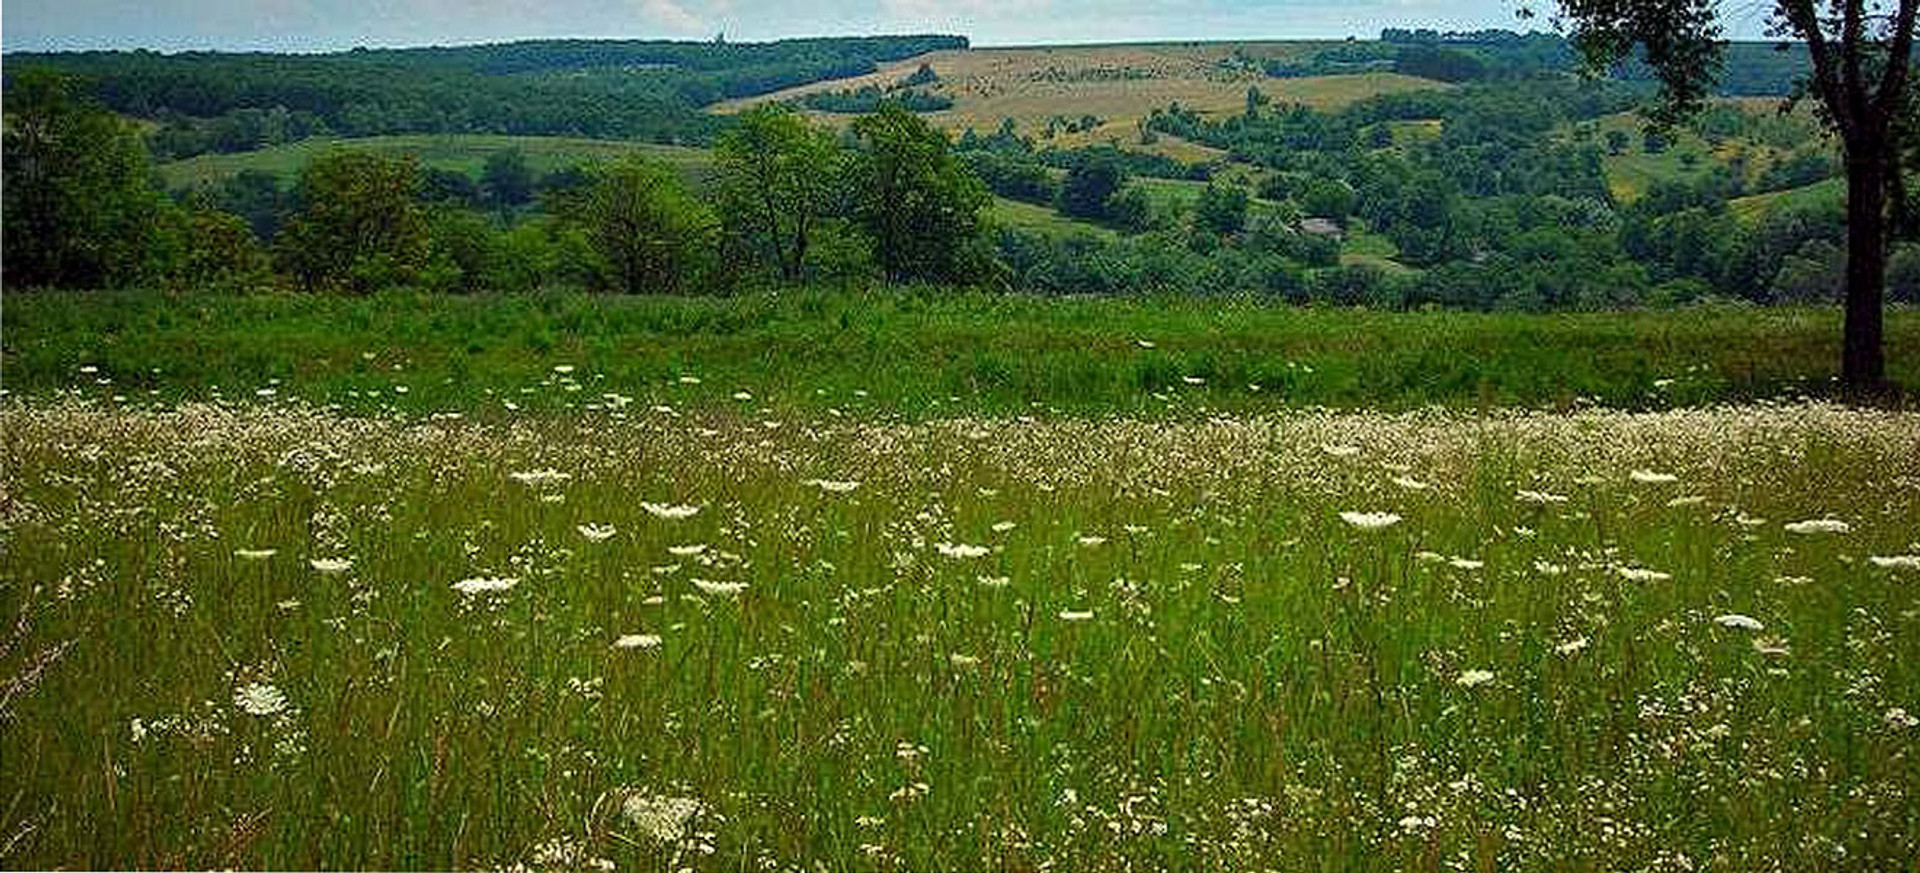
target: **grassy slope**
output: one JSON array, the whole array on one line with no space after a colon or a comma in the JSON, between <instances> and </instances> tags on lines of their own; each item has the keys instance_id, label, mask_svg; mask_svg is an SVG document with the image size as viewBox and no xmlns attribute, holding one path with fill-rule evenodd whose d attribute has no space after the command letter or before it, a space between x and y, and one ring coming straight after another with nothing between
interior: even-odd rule
<instances>
[{"instance_id":1,"label":"grassy slope","mask_svg":"<svg viewBox=\"0 0 1920 873\"><path fill-rule=\"evenodd\" d=\"M1175 102L1209 115L1240 112L1248 86L1257 86L1278 102L1302 103L1329 110L1381 93L1447 87L1444 83L1390 73L1379 73L1276 79L1234 64L1235 52L1256 58L1296 57L1333 44L1321 42L1204 42L986 48L937 52L890 64L872 74L800 86L766 95L718 103L711 110L728 113L765 101L792 100L821 91L896 84L926 63L942 78L928 89L954 99L953 109L925 114L930 121L956 134L970 127L985 133L997 129L1003 119L1013 118L1023 134L1042 136L1050 118L1096 117L1101 123L1086 131L1059 133L1042 144L1066 147L1112 142L1126 149L1168 154L1187 160L1207 157L1191 144L1165 141L1152 145L1139 144L1139 121L1153 110ZM844 124L851 116L815 113L824 123Z\"/></svg>"},{"instance_id":2,"label":"grassy slope","mask_svg":"<svg viewBox=\"0 0 1920 873\"><path fill-rule=\"evenodd\" d=\"M367 298L292 296L244 297L66 293L8 295L5 382L14 394L41 394L73 386L100 396L207 396L211 385L242 398L278 379L279 393L362 407L390 404L412 410L497 409L501 400L554 407L577 405L608 391L674 405L729 406L737 389L775 407L849 407L917 415L1046 408L1095 413L1318 404L1393 408L1482 404L1556 405L1584 395L1625 407L1769 395L1825 383L1838 357L1839 319L1836 311L1787 309L1532 316L1268 308L1214 300L1047 299L1008 296L800 291L729 299L610 298L573 295L494 299L385 294ZM1888 348L1920 348L1920 315L1897 310L1888 317ZM545 386L556 364L574 364L590 392L558 395ZM1920 382L1920 356L1892 354L1890 375L1905 384ZM89 363L113 382L99 386L78 368ZM700 385L677 384L683 374L702 378Z\"/></svg>"},{"instance_id":3,"label":"grassy slope","mask_svg":"<svg viewBox=\"0 0 1920 873\"><path fill-rule=\"evenodd\" d=\"M414 155L427 165L478 176L490 154L512 148L521 148L534 172L546 172L579 163L612 159L638 152L670 163L692 178L703 175L711 165L711 154L704 149L585 138L472 134L405 135L342 139L314 139L252 152L204 155L158 165L158 170L169 188L189 187L235 175L244 170L263 170L288 182L314 157L330 148L345 148Z\"/></svg>"},{"instance_id":4,"label":"grassy slope","mask_svg":"<svg viewBox=\"0 0 1920 873\"><path fill-rule=\"evenodd\" d=\"M1844 201L1846 192L1846 180L1840 176L1805 186L1743 197L1729 201L1728 208L1734 215L1748 222L1756 222L1772 209L1778 206L1815 204L1827 201Z\"/></svg>"},{"instance_id":5,"label":"grassy slope","mask_svg":"<svg viewBox=\"0 0 1920 873\"><path fill-rule=\"evenodd\" d=\"M1054 236L1067 236L1077 234L1090 234L1105 239L1117 238L1119 234L1110 228L1064 215L1052 208L997 196L988 212L993 220L1007 227Z\"/></svg>"}]
</instances>

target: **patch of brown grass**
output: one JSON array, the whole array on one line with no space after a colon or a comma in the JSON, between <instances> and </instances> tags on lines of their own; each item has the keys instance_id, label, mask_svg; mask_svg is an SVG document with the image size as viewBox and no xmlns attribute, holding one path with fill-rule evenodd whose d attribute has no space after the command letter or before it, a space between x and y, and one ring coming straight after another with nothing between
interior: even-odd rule
<instances>
[{"instance_id":1,"label":"patch of brown grass","mask_svg":"<svg viewBox=\"0 0 1920 873\"><path fill-rule=\"evenodd\" d=\"M1013 118L1022 134L1043 137L1050 118L1080 119L1091 114L1100 121L1091 130L1057 133L1048 143L1066 147L1111 141L1130 149L1194 161L1225 157L1220 151L1165 135L1152 145L1140 143L1141 122L1154 110L1175 102L1210 116L1237 113L1244 108L1247 88L1257 86L1277 103L1301 103L1320 109L1334 109L1376 94L1448 86L1434 81L1389 73L1275 79L1234 57L1261 59L1294 56L1318 47L1318 43L1280 42L1272 43L1189 43L1003 48L939 51L890 64L869 75L817 83L714 106L714 112L734 112L765 101L789 100L824 91L895 85L926 62L941 78L927 89L954 99L953 109L924 114L933 123L956 134L970 127L984 134L996 130L1004 119ZM852 117L844 114L812 113L826 124L844 124Z\"/></svg>"}]
</instances>

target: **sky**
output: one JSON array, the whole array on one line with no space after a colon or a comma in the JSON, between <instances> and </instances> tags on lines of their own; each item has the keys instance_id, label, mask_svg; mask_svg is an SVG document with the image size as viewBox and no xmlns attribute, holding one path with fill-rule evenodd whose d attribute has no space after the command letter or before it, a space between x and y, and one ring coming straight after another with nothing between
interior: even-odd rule
<instances>
[{"instance_id":1,"label":"sky","mask_svg":"<svg viewBox=\"0 0 1920 873\"><path fill-rule=\"evenodd\" d=\"M486 42L552 37L705 39L720 34L737 41L807 36L937 32L964 34L980 45L1200 39L1227 40L1376 36L1382 27L1434 27L1439 29L1524 28L1515 16L1515 0L1035 0L5 0L0 5L0 46L9 51L115 48L311 51ZM1735 15L1727 21L1734 37L1759 37L1763 22L1758 15Z\"/></svg>"}]
</instances>

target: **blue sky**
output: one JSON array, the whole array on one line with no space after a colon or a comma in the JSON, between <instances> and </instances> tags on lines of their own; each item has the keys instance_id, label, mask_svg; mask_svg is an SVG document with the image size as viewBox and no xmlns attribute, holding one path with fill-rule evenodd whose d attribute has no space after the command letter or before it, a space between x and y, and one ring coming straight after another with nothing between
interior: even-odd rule
<instances>
[{"instance_id":1,"label":"blue sky","mask_svg":"<svg viewBox=\"0 0 1920 873\"><path fill-rule=\"evenodd\" d=\"M1106 41L1371 36L1386 26L1443 28L1518 27L1513 0L1132 0L628 0L6 0L0 7L0 45L11 51L94 48L332 50L354 47L466 43L542 37L705 38L724 32L730 39L755 40L792 36L922 32L963 33L980 45ZM1757 37L1763 23L1757 13L1728 19L1736 36Z\"/></svg>"}]
</instances>

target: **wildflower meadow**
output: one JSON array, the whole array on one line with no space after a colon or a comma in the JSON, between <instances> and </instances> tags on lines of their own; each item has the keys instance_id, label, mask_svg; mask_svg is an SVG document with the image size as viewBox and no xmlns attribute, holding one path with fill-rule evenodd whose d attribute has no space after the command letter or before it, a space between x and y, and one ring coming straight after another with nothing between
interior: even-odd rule
<instances>
[{"instance_id":1,"label":"wildflower meadow","mask_svg":"<svg viewBox=\"0 0 1920 873\"><path fill-rule=\"evenodd\" d=\"M1803 401L1627 413L1282 411L1178 418L964 417L913 422L612 403L564 416L352 416L276 396L136 408L72 394L4 406L4 570L0 577L0 858L7 866L680 870L1781 870L1910 868L1920 826L1920 417Z\"/></svg>"}]
</instances>

